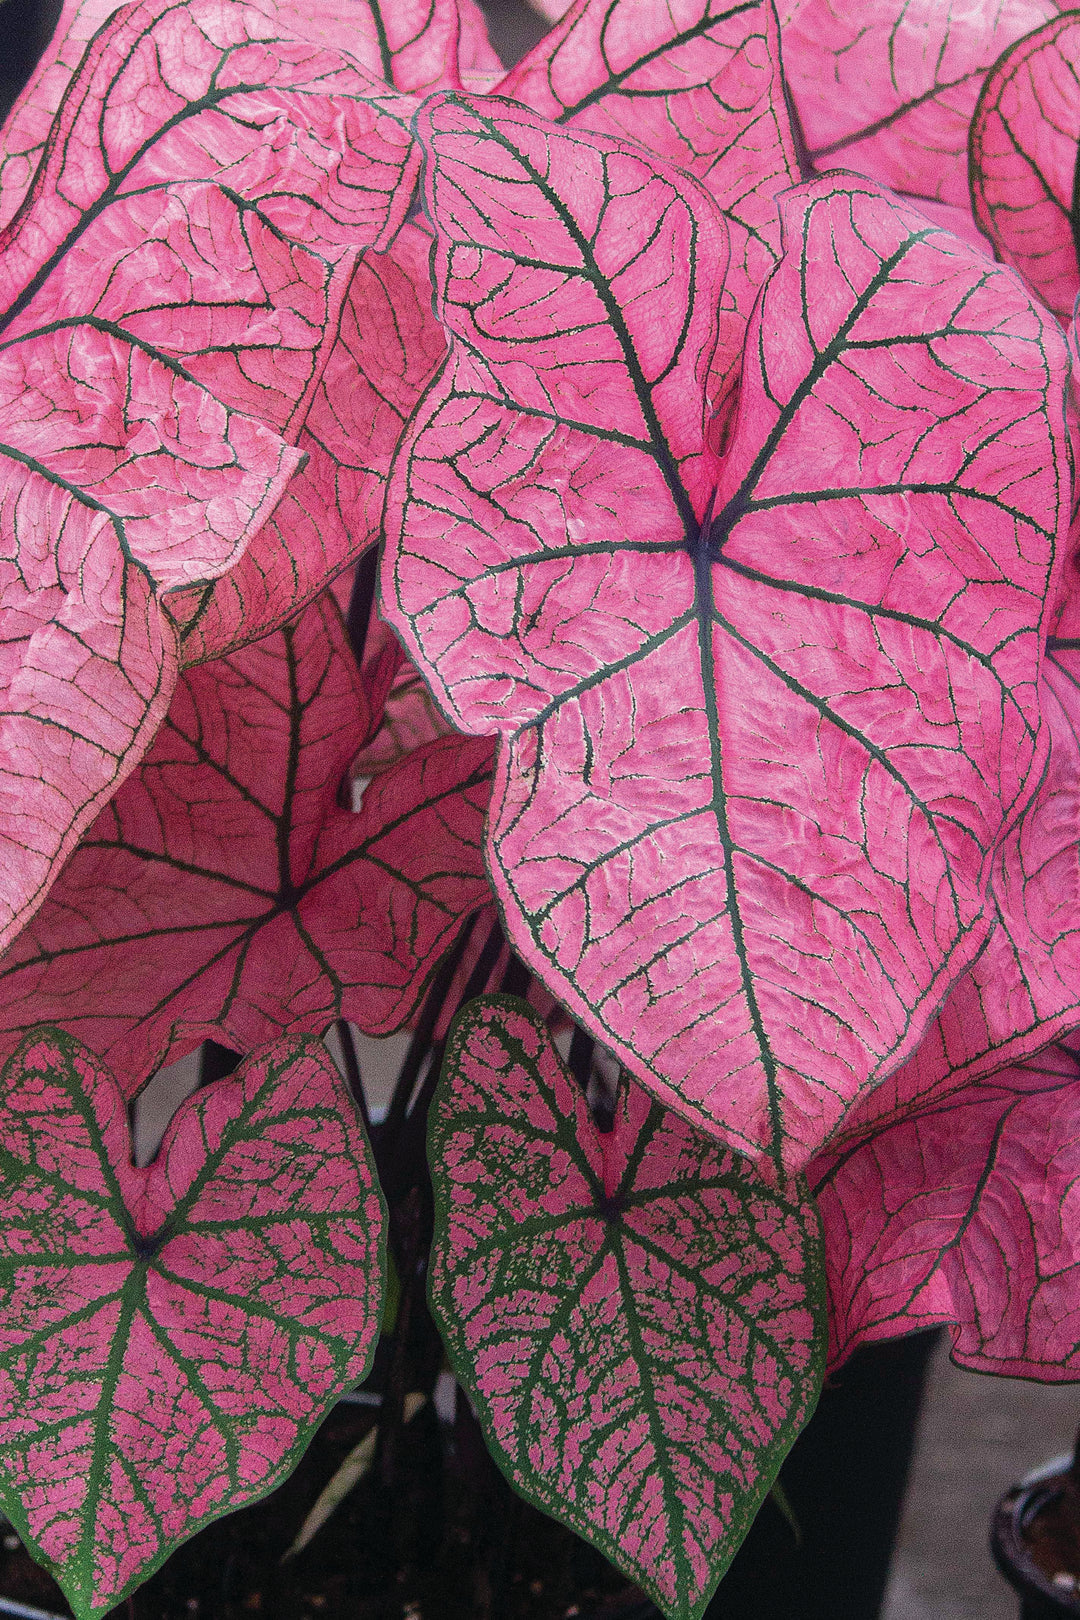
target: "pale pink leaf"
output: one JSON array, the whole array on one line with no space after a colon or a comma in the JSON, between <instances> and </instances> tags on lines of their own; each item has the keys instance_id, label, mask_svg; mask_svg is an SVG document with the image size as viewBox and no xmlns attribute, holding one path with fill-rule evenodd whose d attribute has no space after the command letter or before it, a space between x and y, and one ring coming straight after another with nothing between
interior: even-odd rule
<instances>
[{"instance_id":1,"label":"pale pink leaf","mask_svg":"<svg viewBox=\"0 0 1080 1620\"><path fill-rule=\"evenodd\" d=\"M1035 798L995 853L991 882L996 919L983 953L953 988L915 1053L845 1119L839 1145L887 1128L918 1109L944 1105L945 1099L1000 1069L1027 1061L1052 1041L1066 1037L1080 1022L1080 660L1077 645L1051 641L1042 679L1042 704L1051 740L1050 759Z\"/></svg>"},{"instance_id":2,"label":"pale pink leaf","mask_svg":"<svg viewBox=\"0 0 1080 1620\"><path fill-rule=\"evenodd\" d=\"M503 77L505 70L489 39L484 14L477 0L456 0L460 21L460 31L458 45L458 73L462 85L478 87L481 80L495 82Z\"/></svg>"},{"instance_id":3,"label":"pale pink leaf","mask_svg":"<svg viewBox=\"0 0 1080 1620\"><path fill-rule=\"evenodd\" d=\"M992 241L1000 259L1015 266L1035 292L1064 321L1070 320L1080 283L1077 259L1076 214L1080 199L1075 194L1080 115L1080 18L1073 11L1040 27L1005 52L985 81L970 131L970 180L976 223Z\"/></svg>"},{"instance_id":4,"label":"pale pink leaf","mask_svg":"<svg viewBox=\"0 0 1080 1620\"><path fill-rule=\"evenodd\" d=\"M601 1135L539 1017L521 1001L491 996L468 1004L453 1029L429 1124L436 1224L430 1295L454 1369L474 1401L494 1457L521 1494L583 1535L650 1593L670 1620L700 1616L816 1399L824 1342L820 1327L818 1226L813 1206L798 1185L767 1189L731 1154L655 1104L636 1086L624 1090L611 1133Z\"/></svg>"},{"instance_id":5,"label":"pale pink leaf","mask_svg":"<svg viewBox=\"0 0 1080 1620\"><path fill-rule=\"evenodd\" d=\"M187 672L148 754L77 848L41 911L0 963L0 1037L6 1050L36 1021L51 1020L79 1035L112 1062L126 1095L136 1092L157 1066L210 1036L243 1051L285 1032L322 1032L336 1017L347 1017L372 1034L387 1034L406 1020L465 917L490 899L479 845L490 780L491 743L448 736L421 748L371 781L358 811L341 807L340 790L356 750L372 729L368 706L333 599L323 598L292 626L228 658Z\"/></svg>"},{"instance_id":6,"label":"pale pink leaf","mask_svg":"<svg viewBox=\"0 0 1080 1620\"><path fill-rule=\"evenodd\" d=\"M33 187L2 237L0 329L0 601L8 616L0 729L0 941L7 941L35 908L72 843L139 757L168 703L178 653L164 593L217 579L237 562L303 458L277 435L296 436L326 360L356 247L392 232L408 203L414 157L404 121L412 105L337 54L278 31L266 10L201 0L182 7L156 0L124 9L98 29L64 95ZM286 237L290 226L330 246L322 257Z\"/></svg>"},{"instance_id":7,"label":"pale pink leaf","mask_svg":"<svg viewBox=\"0 0 1080 1620\"><path fill-rule=\"evenodd\" d=\"M270 1492L295 1465L329 1406L366 1373L378 1335L383 1287L384 1210L365 1133L344 1084L318 1041L283 1039L180 1107L153 1165L134 1169L124 1099L103 1063L69 1035L45 1027L29 1035L4 1070L0 1154L3 1241L0 1250L0 1402L5 1438L0 1471L3 1507L39 1560L55 1574L80 1620L109 1611L202 1524Z\"/></svg>"},{"instance_id":8,"label":"pale pink leaf","mask_svg":"<svg viewBox=\"0 0 1080 1620\"><path fill-rule=\"evenodd\" d=\"M830 1298L831 1359L839 1363L859 1344L946 1322L952 1328L954 1360L975 1370L1046 1381L1075 1381L1080 1375L1080 1070L1076 1051L1058 1044L941 1099L929 1099L904 1117L811 1167L824 1227Z\"/></svg>"},{"instance_id":9,"label":"pale pink leaf","mask_svg":"<svg viewBox=\"0 0 1080 1620\"><path fill-rule=\"evenodd\" d=\"M427 264L431 241L417 226L405 225L386 254L366 253L358 259L339 309L328 311L325 345L310 373L314 384L291 417L287 435L308 459L238 563L224 577L170 596L170 610L180 623L182 656L187 664L218 657L294 618L324 585L378 538L387 472L401 432L429 377L445 353L445 340L432 311ZM265 346L275 364L282 354L270 331Z\"/></svg>"},{"instance_id":10,"label":"pale pink leaf","mask_svg":"<svg viewBox=\"0 0 1080 1620\"><path fill-rule=\"evenodd\" d=\"M489 832L489 865L519 955L654 1094L745 1152L796 1168L837 1129L847 1107L910 1056L950 985L973 963L993 923L987 890L994 849L1037 788L1047 751L1036 690L1045 599L1070 512L1064 340L1015 279L867 182L835 177L787 194L784 256L750 325L738 412L722 467L701 452L703 310L714 309L722 256L693 235L709 221L701 197L600 146L505 110L443 101L423 121L439 307L453 350L404 439L387 507L386 595L392 619L444 710L461 729L502 734Z\"/></svg>"},{"instance_id":11,"label":"pale pink leaf","mask_svg":"<svg viewBox=\"0 0 1080 1620\"><path fill-rule=\"evenodd\" d=\"M801 0L781 13L784 70L802 128L808 160L819 168L841 166L868 174L898 191L968 209L967 156L968 128L985 75L1006 46L1057 14L1061 8L1050 0L861 0L857 7L840 0Z\"/></svg>"},{"instance_id":12,"label":"pale pink leaf","mask_svg":"<svg viewBox=\"0 0 1080 1620\"><path fill-rule=\"evenodd\" d=\"M576 7L499 84L497 94L517 99L559 124L632 139L654 154L700 177L718 202L770 249L755 260L761 280L779 246L779 222L773 196L800 177L785 107L779 52L779 32L772 0L678 0L666 6L643 7L635 0L592 0Z\"/></svg>"}]
</instances>

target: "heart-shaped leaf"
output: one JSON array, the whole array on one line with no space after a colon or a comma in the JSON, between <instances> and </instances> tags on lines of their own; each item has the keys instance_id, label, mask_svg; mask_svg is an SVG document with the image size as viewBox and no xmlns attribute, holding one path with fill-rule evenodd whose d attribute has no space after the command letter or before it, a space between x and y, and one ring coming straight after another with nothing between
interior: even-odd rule
<instances>
[{"instance_id":1,"label":"heart-shaped leaf","mask_svg":"<svg viewBox=\"0 0 1080 1620\"><path fill-rule=\"evenodd\" d=\"M1014 265L1041 299L1065 321L1070 320L1080 283L1076 242L1080 227L1080 198L1076 193L1077 148L1080 135L1080 13L1072 11L1045 24L1007 50L986 78L972 122L969 141L971 196L976 221L1004 261Z\"/></svg>"},{"instance_id":2,"label":"heart-shaped leaf","mask_svg":"<svg viewBox=\"0 0 1080 1620\"><path fill-rule=\"evenodd\" d=\"M494 996L470 1002L454 1026L430 1119L430 1150L436 1209L430 1291L454 1370L472 1397L495 1459L521 1494L582 1534L651 1594L671 1619L700 1615L816 1399L824 1347L818 1298L818 1227L813 1205L794 1185L779 1192L762 1186L735 1157L650 1101L638 1087L625 1089L611 1133L602 1136L540 1019L521 1001Z\"/></svg>"},{"instance_id":3,"label":"heart-shaped leaf","mask_svg":"<svg viewBox=\"0 0 1080 1620\"><path fill-rule=\"evenodd\" d=\"M405 225L386 254L368 252L359 257L342 304L331 325L315 385L294 417L290 436L307 459L270 517L234 568L212 583L171 594L170 610L183 625L180 645L186 663L216 658L295 617L320 590L378 536L388 470L401 432L429 377L445 353L445 340L432 312L428 262L431 239L416 226Z\"/></svg>"},{"instance_id":4,"label":"heart-shaped leaf","mask_svg":"<svg viewBox=\"0 0 1080 1620\"><path fill-rule=\"evenodd\" d=\"M66 867L46 904L0 965L0 1023L8 1049L28 1027L44 1018L72 1030L111 1061L126 1095L134 1094L158 1065L209 1036L245 1051L282 1032L321 1031L336 1017L348 1017L372 1034L388 1033L405 1021L465 916L490 899L479 845L491 771L491 744L486 740L443 737L371 780L358 813L338 805L339 786L370 727L367 704L334 601L324 597L294 626L222 661L203 665L181 677L172 707L145 760L100 816Z\"/></svg>"},{"instance_id":5,"label":"heart-shaped leaf","mask_svg":"<svg viewBox=\"0 0 1080 1620\"><path fill-rule=\"evenodd\" d=\"M590 0L576 6L498 85L497 94L519 100L557 123L625 137L702 178L718 202L772 250L757 260L760 281L780 244L774 194L800 177L786 112L779 56L779 32L772 0L678 0L674 5L643 7L635 0Z\"/></svg>"},{"instance_id":6,"label":"heart-shaped leaf","mask_svg":"<svg viewBox=\"0 0 1080 1620\"><path fill-rule=\"evenodd\" d=\"M1076 1380L1080 1372L1076 1301L1080 1284L1080 1070L1077 1053L1064 1046L1050 1046L1043 1053L916 1110L812 1168L825 1235L829 1283L831 1356L837 1363L861 1342L903 1334L944 1322L953 1326L954 1360L977 1370L1046 1381Z\"/></svg>"},{"instance_id":7,"label":"heart-shaped leaf","mask_svg":"<svg viewBox=\"0 0 1080 1620\"><path fill-rule=\"evenodd\" d=\"M901 193L938 200L968 210L967 129L985 76L1005 47L1059 13L1053 0L861 0L856 8L841 0L791 0L781 12L784 69L802 127L809 161L821 169L838 164L875 177Z\"/></svg>"},{"instance_id":8,"label":"heart-shaped leaf","mask_svg":"<svg viewBox=\"0 0 1080 1620\"><path fill-rule=\"evenodd\" d=\"M826 178L784 198L786 255L766 286L748 334L739 408L721 470L702 451L703 314L715 309L719 250L700 247L704 200L612 153L509 110L438 101L417 126L428 150L438 309L453 339L451 362L432 385L403 442L388 501L387 593L394 622L445 710L462 729L503 733L489 832L489 864L513 943L524 961L656 1096L748 1153L796 1168L836 1129L848 1105L912 1053L946 991L976 957L993 922L985 897L994 849L1036 789L1046 755L1036 688L1045 597L1069 516L1063 337L1015 280L867 182Z\"/></svg>"},{"instance_id":9,"label":"heart-shaped leaf","mask_svg":"<svg viewBox=\"0 0 1080 1620\"><path fill-rule=\"evenodd\" d=\"M3 1070L0 1185L4 1239L0 1256L0 1501L35 1555L56 1575L79 1618L107 1612L204 1523L271 1491L295 1464L332 1401L366 1373L378 1334L383 1293L384 1211L367 1141L347 1089L318 1041L281 1040L181 1106L151 1167L134 1169L124 1101L107 1069L71 1036L46 1028L29 1036Z\"/></svg>"}]
</instances>

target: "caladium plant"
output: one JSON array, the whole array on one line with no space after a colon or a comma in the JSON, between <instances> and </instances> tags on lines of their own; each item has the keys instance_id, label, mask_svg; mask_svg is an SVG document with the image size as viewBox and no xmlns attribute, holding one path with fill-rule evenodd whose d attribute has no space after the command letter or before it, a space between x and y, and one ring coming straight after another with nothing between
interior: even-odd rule
<instances>
[{"instance_id":1,"label":"caladium plant","mask_svg":"<svg viewBox=\"0 0 1080 1620\"><path fill-rule=\"evenodd\" d=\"M377 1371L379 1475L392 1501L405 1399L430 1396L441 1355L422 1292L500 1466L517 1490L592 1541L673 1618L697 1620L815 1400L822 1370L865 1341L948 1321L962 1364L1042 1380L1079 1378L1076 1106L1080 1028L1080 688L1070 316L1076 272L1077 18L1048 0L875 0L854 16L829 0L548 0L552 31L504 74L471 0L74 0L6 126L0 168L4 459L0 752L0 1063L0 1486L6 1510L84 1617L111 1606L200 1525L281 1479L335 1393L368 1371L384 1284L381 1183L400 1290ZM159 1067L210 1040L247 1060L182 1107L154 1163L134 1169L125 1111ZM368 1150L354 1105L371 1112L349 1030L409 1033L407 1053ZM319 1042L337 1028L348 1091Z\"/></svg>"}]
</instances>

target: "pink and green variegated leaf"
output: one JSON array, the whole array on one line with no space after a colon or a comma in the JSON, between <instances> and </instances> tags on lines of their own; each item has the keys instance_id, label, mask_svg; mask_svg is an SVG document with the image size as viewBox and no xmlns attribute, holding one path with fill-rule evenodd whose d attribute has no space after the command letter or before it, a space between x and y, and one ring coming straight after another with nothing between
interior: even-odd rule
<instances>
[{"instance_id":1,"label":"pink and green variegated leaf","mask_svg":"<svg viewBox=\"0 0 1080 1620\"><path fill-rule=\"evenodd\" d=\"M371 781L357 810L342 808L340 790L356 751L373 727L336 604L327 596L312 606L297 625L181 677L173 704L148 754L77 848L41 911L0 963L0 1037L8 1050L31 1024L50 1019L77 1034L112 1063L126 1095L135 1094L155 1068L210 1035L242 1051L284 1032L322 1032L333 1019L346 1016L371 1034L388 1033L406 1020L465 916L490 900L481 854L482 822L490 788L491 742L444 737L419 749Z\"/></svg>"},{"instance_id":2,"label":"pink and green variegated leaf","mask_svg":"<svg viewBox=\"0 0 1080 1620\"><path fill-rule=\"evenodd\" d=\"M624 1087L612 1132L602 1135L539 1017L520 1000L487 996L468 1005L454 1026L430 1119L430 1153L436 1210L429 1293L454 1370L472 1398L493 1454L510 1481L525 1497L582 1534L651 1594L670 1620L695 1620L702 1612L817 1397L823 1352L818 1217L798 1185L767 1189L730 1153L657 1106L637 1087Z\"/></svg>"},{"instance_id":3,"label":"pink and green variegated leaf","mask_svg":"<svg viewBox=\"0 0 1080 1620\"><path fill-rule=\"evenodd\" d=\"M295 1465L330 1404L366 1373L378 1335L383 1290L385 1214L367 1139L349 1094L320 1042L283 1039L180 1107L152 1166L134 1169L124 1099L102 1061L64 1032L44 1027L27 1037L3 1071L0 1134L0 1195L4 1232L0 1255L0 1502L36 1557L57 1577L80 1620L109 1611L202 1524L270 1492Z\"/></svg>"},{"instance_id":4,"label":"pink and green variegated leaf","mask_svg":"<svg viewBox=\"0 0 1080 1620\"><path fill-rule=\"evenodd\" d=\"M968 128L984 78L1004 49L1063 9L1050 0L863 0L855 7L842 0L803 0L781 9L784 70L801 126L809 162L821 169L841 165L869 175L900 192L945 202L968 212L967 151Z\"/></svg>"},{"instance_id":5,"label":"pink and green variegated leaf","mask_svg":"<svg viewBox=\"0 0 1080 1620\"><path fill-rule=\"evenodd\" d=\"M404 225L387 253L361 255L328 338L316 381L289 433L307 459L268 520L234 568L217 580L170 595L170 610L182 625L181 653L187 664L218 657L295 617L326 583L378 537L387 474L400 434L426 383L445 352L445 339L433 314L427 265L431 240L419 227Z\"/></svg>"},{"instance_id":6,"label":"pink and green variegated leaf","mask_svg":"<svg viewBox=\"0 0 1080 1620\"><path fill-rule=\"evenodd\" d=\"M701 452L702 304L715 308L720 252L673 244L687 202L607 154L592 190L578 135L446 100L418 125L428 150L438 306L453 348L403 441L388 501L386 589L394 624L455 725L502 734L488 838L489 866L517 953L657 1097L748 1154L797 1169L838 1128L847 1107L909 1056L951 984L973 963L994 920L986 892L995 848L1037 788L1047 752L1036 691L1044 604L1070 513L1064 340L1016 280L873 185L844 176L821 180L784 198L786 252L749 327L739 407L721 468Z\"/></svg>"},{"instance_id":7,"label":"pink and green variegated leaf","mask_svg":"<svg viewBox=\"0 0 1080 1620\"><path fill-rule=\"evenodd\" d=\"M1000 259L1015 266L1039 297L1064 321L1070 320L1080 283L1077 259L1077 235L1080 198L1076 194L1077 150L1080 130L1080 13L1072 11L1047 23L1007 50L986 78L972 122L969 141L971 195L976 222L995 247Z\"/></svg>"},{"instance_id":8,"label":"pink and green variegated leaf","mask_svg":"<svg viewBox=\"0 0 1080 1620\"><path fill-rule=\"evenodd\" d=\"M954 1360L975 1370L1046 1381L1072 1381L1080 1377L1080 1060L1068 1045L1051 1045L1042 1053L924 1106L811 1167L824 1229L830 1300L831 1358L839 1363L859 1344L947 1322L952 1327Z\"/></svg>"},{"instance_id":9,"label":"pink and green variegated leaf","mask_svg":"<svg viewBox=\"0 0 1080 1620\"><path fill-rule=\"evenodd\" d=\"M800 177L785 107L779 55L779 32L772 0L679 0L668 6L643 7L635 0L587 0L573 9L498 86L497 94L517 99L559 124L632 139L655 155L677 164L702 179L717 201L770 249L755 260L760 282L779 248L779 221L773 196Z\"/></svg>"}]
</instances>

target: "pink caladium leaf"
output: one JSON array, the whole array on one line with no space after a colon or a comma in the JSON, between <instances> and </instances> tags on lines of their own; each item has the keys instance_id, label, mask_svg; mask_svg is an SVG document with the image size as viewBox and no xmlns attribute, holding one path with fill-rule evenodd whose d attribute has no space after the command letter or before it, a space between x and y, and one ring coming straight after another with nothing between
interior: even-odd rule
<instances>
[{"instance_id":1,"label":"pink caladium leaf","mask_svg":"<svg viewBox=\"0 0 1080 1620\"><path fill-rule=\"evenodd\" d=\"M953 1328L953 1359L975 1370L1046 1381L1075 1381L1080 1373L1080 1328L1076 1319L1080 1274L1080 1061L1069 1045L1053 1045L1031 1058L924 1106L812 1167L825 1236L830 1298L831 1358L838 1363L860 1343L947 1322Z\"/></svg>"},{"instance_id":2,"label":"pink caladium leaf","mask_svg":"<svg viewBox=\"0 0 1080 1620\"><path fill-rule=\"evenodd\" d=\"M260 9L294 39L333 48L374 78L384 80L400 90L421 94L441 86L460 86L460 71L493 71L501 78L501 64L487 43L481 14L470 0L396 0L388 6L377 0L309 0L305 3L261 0ZM66 0L53 36L26 86L18 97L0 133L0 228L7 223L23 200L43 153L52 122L90 41L104 21L120 9L120 0Z\"/></svg>"},{"instance_id":3,"label":"pink caladium leaf","mask_svg":"<svg viewBox=\"0 0 1080 1620\"><path fill-rule=\"evenodd\" d=\"M0 1258L0 1502L33 1553L57 1577L80 1620L109 1611L202 1524L270 1492L295 1465L329 1406L368 1370L378 1335L383 1291L385 1214L369 1146L354 1104L321 1042L288 1038L254 1055L231 1076L182 1103L153 1164L134 1168L125 1102L106 1066L69 1035L46 1026L28 1036L3 1071L0 1178L4 1238Z\"/></svg>"},{"instance_id":4,"label":"pink caladium leaf","mask_svg":"<svg viewBox=\"0 0 1080 1620\"><path fill-rule=\"evenodd\" d=\"M842 1141L861 1139L930 1104L939 1108L947 1097L1006 1066L1026 1062L1050 1042L1067 1036L1080 1022L1080 662L1077 645L1051 638L1042 676L1042 704L1051 737L1051 755L1035 798L996 852L991 885L997 917L984 951L953 989L912 1057L854 1110L844 1128Z\"/></svg>"},{"instance_id":5,"label":"pink caladium leaf","mask_svg":"<svg viewBox=\"0 0 1080 1620\"><path fill-rule=\"evenodd\" d=\"M315 385L294 417L296 445L307 458L268 520L234 568L217 580L171 594L170 609L182 624L181 647L185 663L215 658L295 617L326 583L378 538L387 474L401 431L431 374L445 354L445 339L433 314L427 265L431 239L415 225L404 225L387 253L366 252L359 258L326 342Z\"/></svg>"},{"instance_id":6,"label":"pink caladium leaf","mask_svg":"<svg viewBox=\"0 0 1080 1620\"><path fill-rule=\"evenodd\" d=\"M407 204L415 158L403 120L412 104L333 52L298 41L265 10L204 0L188 6L153 0L114 15L96 34L61 102L33 188L4 233L0 293L0 595L7 617L0 725L0 942L6 942L41 901L63 857L145 748L168 704L178 653L166 593L213 580L232 567L268 516L302 457L277 435L294 436L322 369L355 248L392 230ZM326 245L323 256L288 239L289 227Z\"/></svg>"},{"instance_id":7,"label":"pink caladium leaf","mask_svg":"<svg viewBox=\"0 0 1080 1620\"><path fill-rule=\"evenodd\" d=\"M1000 258L1016 267L1040 298L1064 321L1070 320L1080 283L1077 258L1080 200L1076 193L1077 148L1080 135L1080 15L1071 11L1035 30L1004 53L986 79L972 122L969 141L971 195L976 222L993 244Z\"/></svg>"},{"instance_id":8,"label":"pink caladium leaf","mask_svg":"<svg viewBox=\"0 0 1080 1620\"><path fill-rule=\"evenodd\" d=\"M61 102L33 186L4 234L3 303L17 296L19 311L38 296L56 263L76 251L103 211L182 182L215 181L256 205L281 233L308 246L386 246L407 210L416 160L407 127L413 104L339 51L299 39L288 10L228 0L145 0L121 8L98 30Z\"/></svg>"},{"instance_id":9,"label":"pink caladium leaf","mask_svg":"<svg viewBox=\"0 0 1080 1620\"><path fill-rule=\"evenodd\" d=\"M66 0L52 37L0 127L0 229L6 226L24 199L42 157L52 121L94 33L117 8L121 0Z\"/></svg>"},{"instance_id":10,"label":"pink caladium leaf","mask_svg":"<svg viewBox=\"0 0 1080 1620\"><path fill-rule=\"evenodd\" d=\"M436 1210L429 1293L454 1370L473 1400L494 1457L520 1494L578 1531L649 1592L670 1620L699 1617L818 1396L823 1352L818 1221L812 1203L797 1186L767 1189L730 1153L657 1106L637 1087L624 1088L611 1133L601 1135L539 1017L523 1001L487 996L468 1004L454 1026L430 1118L429 1141Z\"/></svg>"},{"instance_id":11,"label":"pink caladium leaf","mask_svg":"<svg viewBox=\"0 0 1080 1620\"><path fill-rule=\"evenodd\" d=\"M701 178L719 203L772 250L757 260L760 281L779 247L779 223L773 196L800 177L785 107L779 55L779 32L772 0L678 0L674 5L644 8L633 0L582 0L499 84L496 93L521 101L557 123L628 138Z\"/></svg>"},{"instance_id":12,"label":"pink caladium leaf","mask_svg":"<svg viewBox=\"0 0 1080 1620\"><path fill-rule=\"evenodd\" d=\"M1060 7L1051 0L864 0L856 9L841 0L802 0L781 10L784 70L800 121L809 162L820 168L842 165L873 176L898 191L968 208L967 129L985 76L1005 47L1059 13Z\"/></svg>"},{"instance_id":13,"label":"pink caladium leaf","mask_svg":"<svg viewBox=\"0 0 1080 1620\"><path fill-rule=\"evenodd\" d=\"M491 743L447 736L421 748L372 780L357 811L340 807L339 791L354 755L373 727L336 604L328 596L309 609L300 622L228 658L187 672L148 754L83 839L38 915L0 963L0 1029L8 1049L30 1025L47 1018L74 1032L112 1062L127 1096L135 1093L158 1065L211 1035L242 1051L284 1032L322 1032L333 1019L347 1016L371 1034L388 1033L406 1020L465 916L490 900L481 854L482 821L490 787Z\"/></svg>"},{"instance_id":14,"label":"pink caladium leaf","mask_svg":"<svg viewBox=\"0 0 1080 1620\"><path fill-rule=\"evenodd\" d=\"M696 190L677 193L655 168L518 114L451 99L418 124L426 146L439 313L452 336L452 353L404 438L388 501L385 591L393 621L446 712L461 729L502 734L489 829L489 867L517 953L655 1095L748 1154L797 1169L839 1125L847 1106L911 1054L945 993L976 957L993 922L986 892L994 850L1036 789L1046 757L1036 686L1045 600L1070 513L1064 339L1010 272L998 269L867 182L835 176L787 194L784 257L751 321L737 418L722 467L701 451L704 345L723 257L692 234L709 223Z\"/></svg>"}]
</instances>

